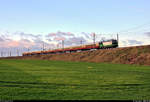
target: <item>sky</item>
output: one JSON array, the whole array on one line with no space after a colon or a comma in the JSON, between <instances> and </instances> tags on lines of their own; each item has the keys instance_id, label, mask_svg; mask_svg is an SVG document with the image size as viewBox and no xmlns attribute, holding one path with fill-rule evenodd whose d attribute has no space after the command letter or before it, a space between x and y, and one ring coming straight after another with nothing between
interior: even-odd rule
<instances>
[{"instance_id":1,"label":"sky","mask_svg":"<svg viewBox=\"0 0 150 102\"><path fill-rule=\"evenodd\" d=\"M53 48L57 46L58 48L58 45L62 39L66 40L66 46L79 44L80 40L82 40L86 43L89 43L93 40L91 35L94 31L97 35L97 42L103 38L108 38L115 37L118 32L120 39L119 45L122 47L140 45L145 45L150 44L150 12L149 14L150 8L150 0L0 0L0 49L6 48L7 50L13 48L13 49L18 48L27 49L29 48L33 50L40 50L43 41L46 45Z\"/></svg>"}]
</instances>

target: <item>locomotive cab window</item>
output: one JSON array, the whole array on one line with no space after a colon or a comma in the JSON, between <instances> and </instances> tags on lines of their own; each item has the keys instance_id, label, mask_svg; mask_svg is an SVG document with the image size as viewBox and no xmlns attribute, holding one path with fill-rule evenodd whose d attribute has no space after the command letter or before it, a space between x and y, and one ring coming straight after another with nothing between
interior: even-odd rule
<instances>
[{"instance_id":1,"label":"locomotive cab window","mask_svg":"<svg viewBox=\"0 0 150 102\"><path fill-rule=\"evenodd\" d=\"M117 42L117 40L112 40L112 44L116 44Z\"/></svg>"}]
</instances>

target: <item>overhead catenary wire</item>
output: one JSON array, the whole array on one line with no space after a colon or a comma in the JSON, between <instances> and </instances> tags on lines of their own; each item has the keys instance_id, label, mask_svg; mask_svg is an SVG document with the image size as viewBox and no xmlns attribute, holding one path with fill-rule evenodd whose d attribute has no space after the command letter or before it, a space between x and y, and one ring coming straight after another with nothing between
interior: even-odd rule
<instances>
[{"instance_id":1,"label":"overhead catenary wire","mask_svg":"<svg viewBox=\"0 0 150 102\"><path fill-rule=\"evenodd\" d=\"M139 29L147 25L150 25L150 22L146 22L148 23L145 23L141 25L139 25L135 27L124 30L119 31L118 33L127 33L127 32Z\"/></svg>"}]
</instances>

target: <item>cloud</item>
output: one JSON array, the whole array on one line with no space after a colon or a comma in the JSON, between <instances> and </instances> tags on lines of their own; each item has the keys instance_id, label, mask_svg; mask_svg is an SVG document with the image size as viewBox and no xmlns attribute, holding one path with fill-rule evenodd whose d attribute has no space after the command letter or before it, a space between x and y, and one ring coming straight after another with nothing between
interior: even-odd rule
<instances>
[{"instance_id":1,"label":"cloud","mask_svg":"<svg viewBox=\"0 0 150 102\"><path fill-rule=\"evenodd\" d=\"M14 47L22 48L24 47L27 48L29 47L34 44L30 41L26 39L21 39L18 41L11 39L4 39L1 43L0 41L0 46L6 48L16 48Z\"/></svg>"},{"instance_id":2,"label":"cloud","mask_svg":"<svg viewBox=\"0 0 150 102\"><path fill-rule=\"evenodd\" d=\"M59 37L66 36L74 36L74 34L70 32L63 32L59 31L55 33L50 33L47 35L45 36L48 37L52 37L61 36Z\"/></svg>"},{"instance_id":3,"label":"cloud","mask_svg":"<svg viewBox=\"0 0 150 102\"><path fill-rule=\"evenodd\" d=\"M66 40L66 38L73 37L75 35L73 33L69 32L63 32L59 31L55 33L50 33L45 36L48 41L55 41Z\"/></svg>"},{"instance_id":4,"label":"cloud","mask_svg":"<svg viewBox=\"0 0 150 102\"><path fill-rule=\"evenodd\" d=\"M91 38L91 34L90 33L82 32L81 33L85 38L90 39Z\"/></svg>"},{"instance_id":5,"label":"cloud","mask_svg":"<svg viewBox=\"0 0 150 102\"><path fill-rule=\"evenodd\" d=\"M50 38L46 38L47 41L51 42L52 40Z\"/></svg>"},{"instance_id":6,"label":"cloud","mask_svg":"<svg viewBox=\"0 0 150 102\"><path fill-rule=\"evenodd\" d=\"M125 47L132 46L136 46L144 44L144 41L132 40L123 40L121 41L120 42L120 47Z\"/></svg>"},{"instance_id":7,"label":"cloud","mask_svg":"<svg viewBox=\"0 0 150 102\"><path fill-rule=\"evenodd\" d=\"M58 42L56 41L66 40L67 38L74 37L76 35L70 32L63 32L59 31L55 33L50 33L45 36L47 41L52 42L50 41L55 41Z\"/></svg>"},{"instance_id":8,"label":"cloud","mask_svg":"<svg viewBox=\"0 0 150 102\"><path fill-rule=\"evenodd\" d=\"M144 34L149 37L150 37L150 32L145 32Z\"/></svg>"},{"instance_id":9,"label":"cloud","mask_svg":"<svg viewBox=\"0 0 150 102\"><path fill-rule=\"evenodd\" d=\"M27 39L21 39L21 41L31 43L31 41Z\"/></svg>"},{"instance_id":10,"label":"cloud","mask_svg":"<svg viewBox=\"0 0 150 102\"><path fill-rule=\"evenodd\" d=\"M15 47L20 48L30 48L34 46L36 46L40 43L42 42L42 35L39 34L39 35L30 34L22 32L16 32L8 34L8 32L5 33L7 34L3 33L4 34L0 35L0 45L2 49L2 47L7 48L17 48Z\"/></svg>"},{"instance_id":11,"label":"cloud","mask_svg":"<svg viewBox=\"0 0 150 102\"><path fill-rule=\"evenodd\" d=\"M8 48L9 47L19 47L19 45L20 45L18 41L15 41L13 40L7 43Z\"/></svg>"},{"instance_id":12,"label":"cloud","mask_svg":"<svg viewBox=\"0 0 150 102\"><path fill-rule=\"evenodd\" d=\"M21 46L25 48L30 48L35 45L35 43L27 39L21 39L17 42L20 44L16 47L21 47Z\"/></svg>"},{"instance_id":13,"label":"cloud","mask_svg":"<svg viewBox=\"0 0 150 102\"><path fill-rule=\"evenodd\" d=\"M87 43L87 40L85 38L81 37L74 37L70 38L66 40L65 39L65 43L64 41L65 45L69 46L76 45L80 45L82 43L83 44Z\"/></svg>"},{"instance_id":14,"label":"cloud","mask_svg":"<svg viewBox=\"0 0 150 102\"><path fill-rule=\"evenodd\" d=\"M0 36L0 42L4 41Z\"/></svg>"},{"instance_id":15,"label":"cloud","mask_svg":"<svg viewBox=\"0 0 150 102\"><path fill-rule=\"evenodd\" d=\"M128 40L129 45L134 45L139 44L143 44L143 42L142 41L132 40Z\"/></svg>"},{"instance_id":16,"label":"cloud","mask_svg":"<svg viewBox=\"0 0 150 102\"><path fill-rule=\"evenodd\" d=\"M19 32L16 32L12 34L20 38L21 39L25 39L32 40L41 39L42 37L42 35L40 34L35 35L30 33Z\"/></svg>"},{"instance_id":17,"label":"cloud","mask_svg":"<svg viewBox=\"0 0 150 102\"><path fill-rule=\"evenodd\" d=\"M3 33L3 35L1 32L0 37L0 52L3 52L3 56L9 56L10 51L11 51L11 55L13 56L17 56L18 54L17 50L19 50L19 55L22 55L23 52L27 52L29 48L29 51L36 51L43 50L43 43L44 45L44 49L46 49L55 48L56 46L56 45L52 43L48 43L44 40L42 35L38 34L39 35L30 34L22 32L16 32L14 33L8 33L10 34L6 33L7 34Z\"/></svg>"},{"instance_id":18,"label":"cloud","mask_svg":"<svg viewBox=\"0 0 150 102\"><path fill-rule=\"evenodd\" d=\"M88 42L92 39L91 36L91 34L89 33L81 32L83 33L79 34L78 35L71 32L63 32L59 31L55 33L50 33L45 36L47 41L52 42L56 42L57 46L56 44L57 47L59 43L60 46L62 42L60 41L64 40L65 47L66 46L71 46L80 45L82 40L82 44L83 42L84 44Z\"/></svg>"},{"instance_id":19,"label":"cloud","mask_svg":"<svg viewBox=\"0 0 150 102\"><path fill-rule=\"evenodd\" d=\"M67 39L64 37L56 37L52 40L59 41L61 41Z\"/></svg>"}]
</instances>

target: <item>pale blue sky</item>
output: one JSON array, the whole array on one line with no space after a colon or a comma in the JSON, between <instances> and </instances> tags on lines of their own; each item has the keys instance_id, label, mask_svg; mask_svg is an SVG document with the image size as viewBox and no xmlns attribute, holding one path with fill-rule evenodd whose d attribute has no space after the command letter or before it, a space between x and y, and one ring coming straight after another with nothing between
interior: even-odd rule
<instances>
[{"instance_id":1,"label":"pale blue sky","mask_svg":"<svg viewBox=\"0 0 150 102\"><path fill-rule=\"evenodd\" d=\"M150 0L0 0L0 30L17 31L22 31L31 33L35 34L39 34L41 33L46 34L52 32L57 32L58 30L66 32L71 32L75 33L80 32L88 32L109 33L114 33L143 24L149 22L150 22Z\"/></svg>"}]
</instances>

